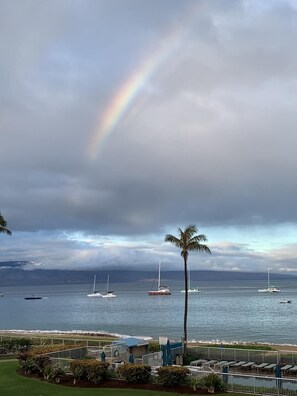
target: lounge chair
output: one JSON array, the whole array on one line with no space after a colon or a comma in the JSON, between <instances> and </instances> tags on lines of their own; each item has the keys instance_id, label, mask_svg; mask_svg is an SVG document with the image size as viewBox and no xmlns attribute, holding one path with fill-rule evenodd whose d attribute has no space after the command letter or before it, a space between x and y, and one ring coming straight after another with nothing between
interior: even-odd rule
<instances>
[{"instance_id":1,"label":"lounge chair","mask_svg":"<svg viewBox=\"0 0 297 396\"><path fill-rule=\"evenodd\" d=\"M264 362L259 364L255 364L251 367L254 369L256 369L257 372L261 371L263 369L270 364L268 363Z\"/></svg>"},{"instance_id":2,"label":"lounge chair","mask_svg":"<svg viewBox=\"0 0 297 396\"><path fill-rule=\"evenodd\" d=\"M292 368L288 370L290 374L296 374L297 372L297 366L293 366Z\"/></svg>"},{"instance_id":3,"label":"lounge chair","mask_svg":"<svg viewBox=\"0 0 297 396\"><path fill-rule=\"evenodd\" d=\"M291 365L287 365L289 364L286 365L282 367L281 366L281 371L285 372L286 371L287 371L295 366Z\"/></svg>"},{"instance_id":4,"label":"lounge chair","mask_svg":"<svg viewBox=\"0 0 297 396\"><path fill-rule=\"evenodd\" d=\"M217 360L209 360L211 361L207 361L202 364L202 366L209 366L207 367L215 365L217 362Z\"/></svg>"},{"instance_id":5,"label":"lounge chair","mask_svg":"<svg viewBox=\"0 0 297 396\"><path fill-rule=\"evenodd\" d=\"M214 367L219 366L219 367L223 367L224 365L228 363L229 362L225 360L223 361L219 361L214 364Z\"/></svg>"},{"instance_id":6,"label":"lounge chair","mask_svg":"<svg viewBox=\"0 0 297 396\"><path fill-rule=\"evenodd\" d=\"M240 366L240 368L247 369L251 369L252 367L255 363L256 362L248 362Z\"/></svg>"},{"instance_id":7,"label":"lounge chair","mask_svg":"<svg viewBox=\"0 0 297 396\"><path fill-rule=\"evenodd\" d=\"M235 363L231 366L234 367L238 367L243 366L241 365L248 363L245 361L240 361Z\"/></svg>"},{"instance_id":8,"label":"lounge chair","mask_svg":"<svg viewBox=\"0 0 297 396\"><path fill-rule=\"evenodd\" d=\"M225 367L229 367L227 368L231 367L236 363L238 362L236 361L229 361L221 366Z\"/></svg>"},{"instance_id":9,"label":"lounge chair","mask_svg":"<svg viewBox=\"0 0 297 396\"><path fill-rule=\"evenodd\" d=\"M208 361L204 359L199 359L191 362L190 361L190 366L200 366L204 363Z\"/></svg>"},{"instance_id":10,"label":"lounge chair","mask_svg":"<svg viewBox=\"0 0 297 396\"><path fill-rule=\"evenodd\" d=\"M273 371L277 365L278 364L268 364L267 366L263 367L264 372L265 371L270 370L268 371Z\"/></svg>"}]
</instances>

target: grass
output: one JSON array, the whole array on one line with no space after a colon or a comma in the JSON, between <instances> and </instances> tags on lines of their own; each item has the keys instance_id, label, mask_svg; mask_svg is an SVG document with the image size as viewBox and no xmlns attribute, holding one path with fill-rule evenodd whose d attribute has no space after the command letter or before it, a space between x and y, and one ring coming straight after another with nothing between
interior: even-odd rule
<instances>
[{"instance_id":1,"label":"grass","mask_svg":"<svg viewBox=\"0 0 297 396\"><path fill-rule=\"evenodd\" d=\"M249 345L243 344L245 345L239 344L225 344L224 343L223 348L235 349L239 349L258 350L262 350L273 351L274 349L272 347L264 345L255 345L251 344ZM211 344L204 346L205 347L209 347L222 348L222 344Z\"/></svg>"},{"instance_id":2,"label":"grass","mask_svg":"<svg viewBox=\"0 0 297 396\"><path fill-rule=\"evenodd\" d=\"M153 396L179 396L179 393L174 393L150 391L126 389L105 389L95 388L91 389L77 388L75 389L39 381L34 379L26 378L18 375L16 371L19 366L18 362L14 361L15 362L0 362L0 395L3 396L77 396ZM221 396L244 396L234 393L219 394Z\"/></svg>"},{"instance_id":3,"label":"grass","mask_svg":"<svg viewBox=\"0 0 297 396\"><path fill-rule=\"evenodd\" d=\"M4 340L8 339L9 340L13 338L27 338L32 340L34 345L46 344L57 343L59 344L63 342L70 342L74 343L85 342L89 342L90 344L94 343L94 345L98 345L99 341L102 344L108 344L115 340L119 339L115 336L103 335L98 335L100 334L94 336L82 334L63 334L41 333L43 334L26 333L18 334L10 332L9 333L1 332L0 334L0 338Z\"/></svg>"}]
</instances>

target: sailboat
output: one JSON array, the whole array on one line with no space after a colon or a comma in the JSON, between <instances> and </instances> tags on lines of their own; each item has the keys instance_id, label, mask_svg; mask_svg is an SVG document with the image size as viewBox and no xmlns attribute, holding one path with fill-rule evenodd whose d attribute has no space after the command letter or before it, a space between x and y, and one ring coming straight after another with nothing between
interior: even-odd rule
<instances>
[{"instance_id":1,"label":"sailboat","mask_svg":"<svg viewBox=\"0 0 297 396\"><path fill-rule=\"evenodd\" d=\"M190 272L190 268L189 267L188 274L188 293L201 293L201 289L200 291L199 288L191 288ZM185 293L185 290L181 290L181 293Z\"/></svg>"},{"instance_id":2,"label":"sailboat","mask_svg":"<svg viewBox=\"0 0 297 396\"><path fill-rule=\"evenodd\" d=\"M268 269L268 281L267 288L265 289L260 289L257 291L264 293L276 293L280 292L280 289L279 289L274 286L270 286L269 267Z\"/></svg>"},{"instance_id":3,"label":"sailboat","mask_svg":"<svg viewBox=\"0 0 297 396\"><path fill-rule=\"evenodd\" d=\"M161 270L161 262L159 262L159 267L158 282L158 286L157 290L154 290L148 291L148 294L151 296L153 296L158 295L156 296L165 295L171 295L171 293L170 289L166 286L161 286L161 280L160 276Z\"/></svg>"},{"instance_id":4,"label":"sailboat","mask_svg":"<svg viewBox=\"0 0 297 396\"><path fill-rule=\"evenodd\" d=\"M102 294L100 292L96 291L96 275L94 275L93 285L92 292L91 292L88 294L86 295L89 297L102 297Z\"/></svg>"},{"instance_id":5,"label":"sailboat","mask_svg":"<svg viewBox=\"0 0 297 396\"><path fill-rule=\"evenodd\" d=\"M109 276L108 274L107 281L106 294L102 294L102 297L105 298L115 298L118 296L112 292L114 291L109 290Z\"/></svg>"}]
</instances>

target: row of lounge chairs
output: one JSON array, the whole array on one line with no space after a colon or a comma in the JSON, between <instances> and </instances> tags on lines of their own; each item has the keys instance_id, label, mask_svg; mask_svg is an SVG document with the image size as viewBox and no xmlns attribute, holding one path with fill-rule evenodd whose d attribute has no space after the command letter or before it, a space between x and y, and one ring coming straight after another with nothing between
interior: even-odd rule
<instances>
[{"instance_id":1,"label":"row of lounge chairs","mask_svg":"<svg viewBox=\"0 0 297 396\"><path fill-rule=\"evenodd\" d=\"M273 373L278 364L272 363L263 363L257 364L256 362L246 361L231 361L221 360L223 361L214 360L198 359L190 363L190 366L201 366L202 368L213 367L214 369L218 369L222 370L223 368L227 368L231 371L244 370L252 370L258 373ZM284 365L280 365L280 369L282 374L287 375L292 375L297 374L297 365L292 365L286 364Z\"/></svg>"}]
</instances>

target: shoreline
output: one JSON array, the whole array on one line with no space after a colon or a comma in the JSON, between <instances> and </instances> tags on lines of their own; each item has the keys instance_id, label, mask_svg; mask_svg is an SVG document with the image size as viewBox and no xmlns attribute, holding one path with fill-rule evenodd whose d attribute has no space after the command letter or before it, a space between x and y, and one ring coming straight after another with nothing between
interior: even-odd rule
<instances>
[{"instance_id":1,"label":"shoreline","mask_svg":"<svg viewBox=\"0 0 297 396\"><path fill-rule=\"evenodd\" d=\"M72 337L77 338L81 337L100 338L119 338L117 339L126 338L139 338L147 340L154 340L154 337L143 336L127 335L115 333L109 333L100 331L68 330L31 330L7 329L5 330L0 330L0 335L29 336L33 336L40 337L45 336L49 337L52 336L63 337L67 338ZM248 346L246 345L261 346L269 346L279 351L297 351L297 344L283 344L263 342L249 341L238 341L216 340L188 340L188 345L193 346L198 346L221 345L231 345L238 346L239 350L241 345Z\"/></svg>"},{"instance_id":2,"label":"shoreline","mask_svg":"<svg viewBox=\"0 0 297 396\"><path fill-rule=\"evenodd\" d=\"M87 337L96 338L94 337L103 338L127 338L131 337L136 338L141 338L147 340L152 340L152 337L142 336L133 336L115 333L110 333L99 331L69 330L31 330L7 329L3 330L3 328L0 332L0 336L9 334L14 335L20 335L24 336L27 335L39 337L46 336L69 337L73 337L77 338L82 336Z\"/></svg>"}]
</instances>

